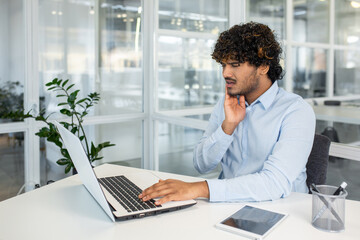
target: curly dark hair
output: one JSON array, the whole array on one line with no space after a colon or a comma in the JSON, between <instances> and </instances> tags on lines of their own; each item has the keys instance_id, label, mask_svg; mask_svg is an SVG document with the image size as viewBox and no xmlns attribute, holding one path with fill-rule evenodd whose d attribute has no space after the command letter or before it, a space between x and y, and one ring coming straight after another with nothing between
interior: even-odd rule
<instances>
[{"instance_id":1,"label":"curly dark hair","mask_svg":"<svg viewBox=\"0 0 360 240\"><path fill-rule=\"evenodd\" d=\"M228 30L221 33L216 43L212 56L213 59L220 63L225 60L236 60L242 63L246 62L257 67L264 65L269 66L268 76L272 82L282 79L283 70L280 64L280 58L282 50L272 30L266 25L254 22L250 22L242 24L235 25Z\"/></svg>"}]
</instances>

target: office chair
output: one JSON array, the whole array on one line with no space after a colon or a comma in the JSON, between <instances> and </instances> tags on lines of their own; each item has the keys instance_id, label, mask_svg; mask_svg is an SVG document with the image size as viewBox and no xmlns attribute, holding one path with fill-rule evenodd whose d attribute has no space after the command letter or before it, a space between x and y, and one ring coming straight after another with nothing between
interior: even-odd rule
<instances>
[{"instance_id":1,"label":"office chair","mask_svg":"<svg viewBox=\"0 0 360 240\"><path fill-rule=\"evenodd\" d=\"M326 136L318 134L315 134L313 146L306 165L307 180L306 181L308 187L313 183L317 185L320 184L325 184L329 157L329 151L331 140Z\"/></svg>"},{"instance_id":2,"label":"office chair","mask_svg":"<svg viewBox=\"0 0 360 240\"><path fill-rule=\"evenodd\" d=\"M327 126L321 133L321 135L327 136L331 141L336 143L340 142L340 140L337 132L335 128L331 126ZM342 160L342 158L331 156L329 156L329 161L332 162L336 162L338 160Z\"/></svg>"}]
</instances>

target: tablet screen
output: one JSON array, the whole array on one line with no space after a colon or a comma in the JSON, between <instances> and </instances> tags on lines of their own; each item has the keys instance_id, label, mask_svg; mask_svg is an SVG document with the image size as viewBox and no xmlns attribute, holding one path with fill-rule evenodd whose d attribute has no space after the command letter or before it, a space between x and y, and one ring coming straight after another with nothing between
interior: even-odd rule
<instances>
[{"instance_id":1,"label":"tablet screen","mask_svg":"<svg viewBox=\"0 0 360 240\"><path fill-rule=\"evenodd\" d=\"M225 220L221 222L222 224L246 231L263 236L267 232L280 221L286 216L283 214L273 212L257 208L250 206L245 206Z\"/></svg>"}]
</instances>

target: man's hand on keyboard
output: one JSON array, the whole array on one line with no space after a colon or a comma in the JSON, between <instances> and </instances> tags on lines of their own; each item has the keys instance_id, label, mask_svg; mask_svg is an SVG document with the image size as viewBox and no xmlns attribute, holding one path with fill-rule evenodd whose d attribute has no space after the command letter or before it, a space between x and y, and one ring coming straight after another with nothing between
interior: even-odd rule
<instances>
[{"instance_id":1,"label":"man's hand on keyboard","mask_svg":"<svg viewBox=\"0 0 360 240\"><path fill-rule=\"evenodd\" d=\"M190 183L172 179L166 180L161 180L157 183L146 189L138 197L144 201L147 201L154 198L159 198L155 203L156 205L160 205L170 201L175 201L195 199L195 198L202 197L209 198L209 191L208 186L206 181Z\"/></svg>"}]
</instances>

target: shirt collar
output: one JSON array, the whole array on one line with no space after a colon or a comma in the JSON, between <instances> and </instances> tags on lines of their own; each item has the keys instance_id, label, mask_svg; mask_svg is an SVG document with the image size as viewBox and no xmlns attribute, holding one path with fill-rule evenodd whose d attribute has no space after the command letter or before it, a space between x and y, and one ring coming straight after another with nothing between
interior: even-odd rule
<instances>
[{"instance_id":1,"label":"shirt collar","mask_svg":"<svg viewBox=\"0 0 360 240\"><path fill-rule=\"evenodd\" d=\"M269 107L270 107L274 100L278 92L278 88L279 89L277 81L275 81L269 89L261 95L258 99L254 101L251 105L254 105L258 103L258 102L262 104L266 111Z\"/></svg>"}]
</instances>

